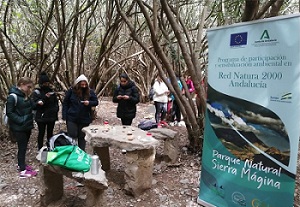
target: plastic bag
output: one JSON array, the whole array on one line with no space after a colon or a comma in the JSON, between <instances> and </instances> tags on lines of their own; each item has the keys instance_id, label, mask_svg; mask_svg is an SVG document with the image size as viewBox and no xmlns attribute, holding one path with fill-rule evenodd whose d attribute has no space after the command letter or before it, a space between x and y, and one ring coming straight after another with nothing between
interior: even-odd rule
<instances>
[{"instance_id":1,"label":"plastic bag","mask_svg":"<svg viewBox=\"0 0 300 207\"><path fill-rule=\"evenodd\" d=\"M51 152L57 152L54 157L47 162L48 164L57 165L64 168L74 171L83 172L81 171L85 172L89 171L91 163L91 159L90 155L85 152L78 147L78 146L67 145L65 146L61 146L55 147L53 151Z\"/></svg>"}]
</instances>

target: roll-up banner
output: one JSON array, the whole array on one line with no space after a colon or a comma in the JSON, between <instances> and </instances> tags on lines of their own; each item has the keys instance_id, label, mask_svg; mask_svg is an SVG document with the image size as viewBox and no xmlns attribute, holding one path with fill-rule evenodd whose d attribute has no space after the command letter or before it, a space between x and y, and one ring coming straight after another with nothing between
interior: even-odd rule
<instances>
[{"instance_id":1,"label":"roll-up banner","mask_svg":"<svg viewBox=\"0 0 300 207\"><path fill-rule=\"evenodd\" d=\"M300 15L290 15L211 29L207 31L209 50L207 108L206 113L203 150L198 202L205 206L230 207L293 207L300 124L300 37Z\"/></svg>"}]
</instances>

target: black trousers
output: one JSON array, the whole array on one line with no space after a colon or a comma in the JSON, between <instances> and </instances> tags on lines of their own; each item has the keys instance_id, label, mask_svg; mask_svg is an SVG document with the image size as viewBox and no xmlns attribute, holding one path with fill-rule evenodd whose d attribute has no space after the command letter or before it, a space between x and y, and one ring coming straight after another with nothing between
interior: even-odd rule
<instances>
[{"instance_id":1,"label":"black trousers","mask_svg":"<svg viewBox=\"0 0 300 207\"><path fill-rule=\"evenodd\" d=\"M68 135L74 139L76 139L78 140L78 144L79 148L85 151L86 143L85 138L85 134L82 130L82 128L83 128L89 125L90 124L82 123L77 123L69 121L67 121L67 131Z\"/></svg>"},{"instance_id":2,"label":"black trousers","mask_svg":"<svg viewBox=\"0 0 300 207\"><path fill-rule=\"evenodd\" d=\"M12 132L14 137L15 137L17 142L18 148L17 156L19 169L21 171L25 170L26 166L26 162L25 161L27 148L29 140L31 134L31 130L27 130L29 131L23 131L19 132L15 131Z\"/></svg>"},{"instance_id":3,"label":"black trousers","mask_svg":"<svg viewBox=\"0 0 300 207\"><path fill-rule=\"evenodd\" d=\"M122 125L130 126L132 124L132 120L134 119L125 118L121 118Z\"/></svg>"},{"instance_id":4,"label":"black trousers","mask_svg":"<svg viewBox=\"0 0 300 207\"><path fill-rule=\"evenodd\" d=\"M49 140L53 135L53 131L55 123L56 122L49 122L45 123L41 122L37 122L38 128L38 150L40 150L43 146L44 134L45 136L46 129L47 127L47 140L46 144L49 148Z\"/></svg>"},{"instance_id":5,"label":"black trousers","mask_svg":"<svg viewBox=\"0 0 300 207\"><path fill-rule=\"evenodd\" d=\"M181 120L181 113L180 109L176 100L174 100L173 103L173 107L172 118L172 122L174 122L176 120L178 122L182 121Z\"/></svg>"}]
</instances>

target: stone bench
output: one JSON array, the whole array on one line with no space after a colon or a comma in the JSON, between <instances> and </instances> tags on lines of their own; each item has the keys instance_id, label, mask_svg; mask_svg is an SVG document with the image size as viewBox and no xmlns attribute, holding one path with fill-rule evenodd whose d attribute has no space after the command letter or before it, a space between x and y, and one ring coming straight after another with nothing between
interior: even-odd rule
<instances>
[{"instance_id":1,"label":"stone bench","mask_svg":"<svg viewBox=\"0 0 300 207\"><path fill-rule=\"evenodd\" d=\"M100 166L99 170L99 174L93 175L89 172L83 173L71 171L57 166L45 164L44 163L40 165L41 182L42 186L41 199L41 206L48 206L52 202L57 201L62 198L63 194L63 176L73 179L83 184L87 191L86 205L84 206L91 207L102 207L106 206L105 190L108 188L107 180L104 172Z\"/></svg>"},{"instance_id":2,"label":"stone bench","mask_svg":"<svg viewBox=\"0 0 300 207\"><path fill-rule=\"evenodd\" d=\"M150 130L149 131L155 139L164 141L164 155L168 157L170 161L170 163L175 164L178 160L179 155L178 140L176 139L178 136L178 132L172 130L167 128L154 128Z\"/></svg>"}]
</instances>

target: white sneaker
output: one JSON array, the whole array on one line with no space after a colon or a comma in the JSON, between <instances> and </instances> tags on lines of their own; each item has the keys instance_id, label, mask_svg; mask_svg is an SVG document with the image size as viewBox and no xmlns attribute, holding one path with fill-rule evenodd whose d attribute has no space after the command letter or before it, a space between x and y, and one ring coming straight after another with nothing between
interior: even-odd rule
<instances>
[{"instance_id":1,"label":"white sneaker","mask_svg":"<svg viewBox=\"0 0 300 207\"><path fill-rule=\"evenodd\" d=\"M37 175L37 172L33 170L22 170L24 171L20 171L19 176L21 178L26 178L33 177Z\"/></svg>"}]
</instances>

